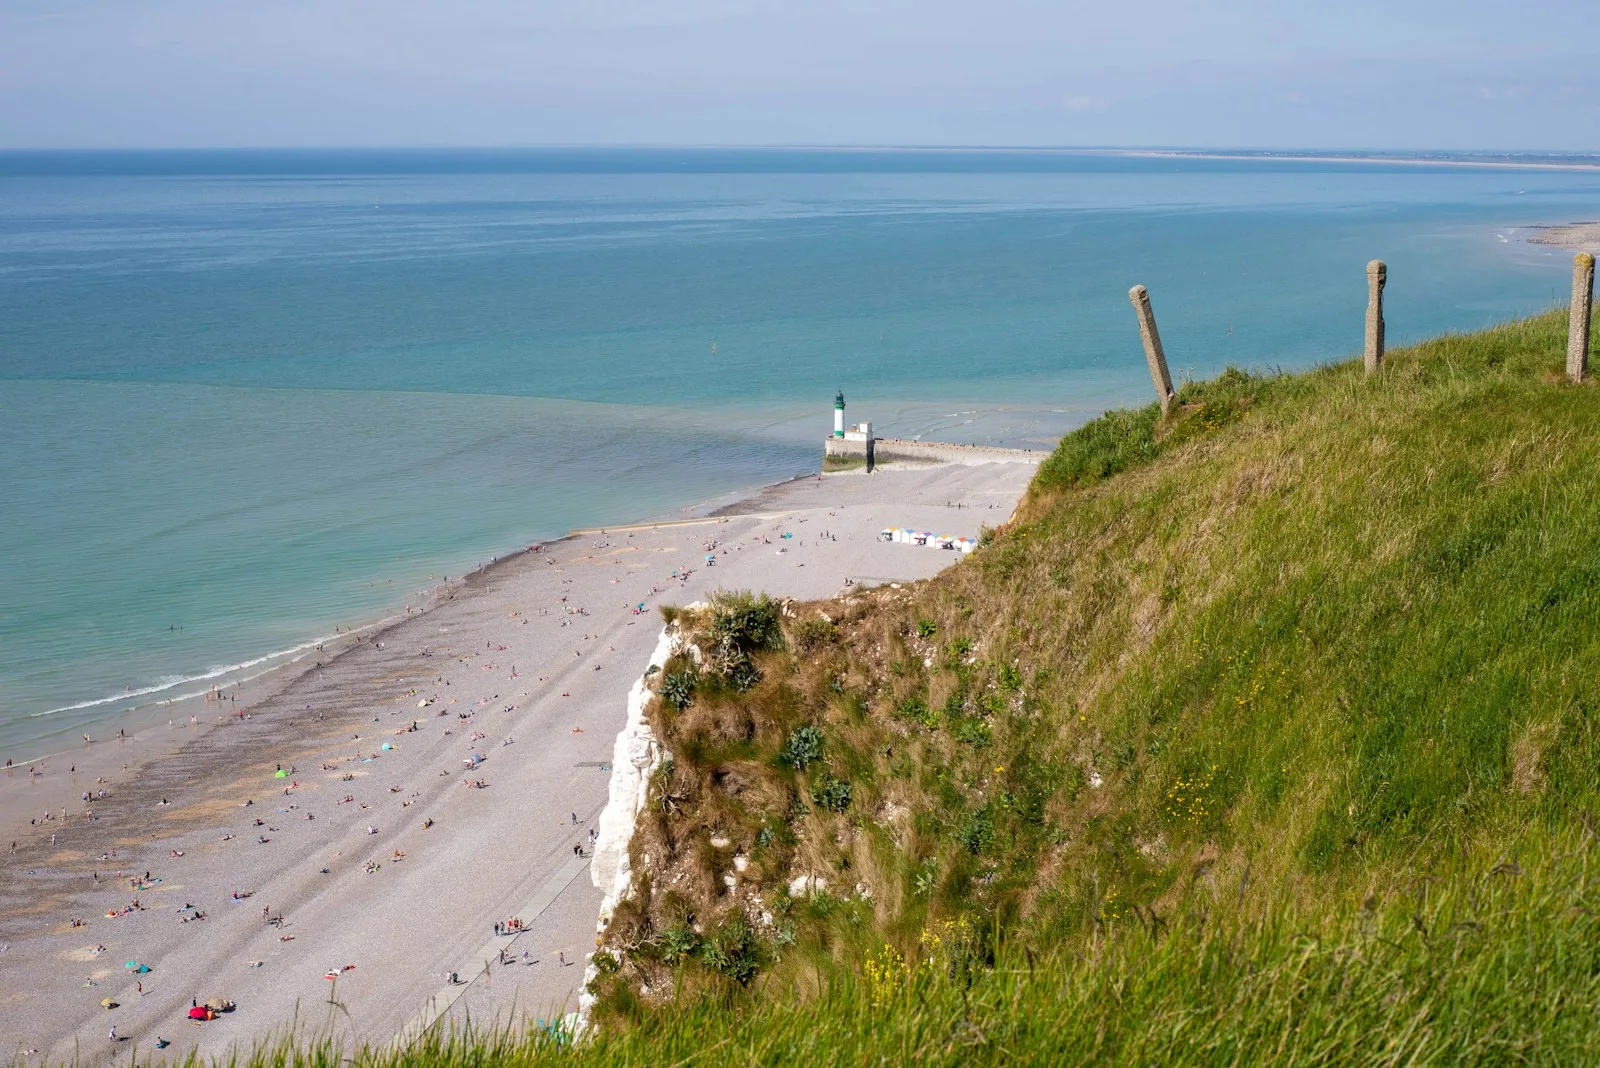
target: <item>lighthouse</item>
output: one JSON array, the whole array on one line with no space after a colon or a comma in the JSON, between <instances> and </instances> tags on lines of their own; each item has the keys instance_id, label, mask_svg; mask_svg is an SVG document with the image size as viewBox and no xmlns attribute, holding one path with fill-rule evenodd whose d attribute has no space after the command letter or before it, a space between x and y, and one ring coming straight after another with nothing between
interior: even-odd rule
<instances>
[{"instance_id":1,"label":"lighthouse","mask_svg":"<svg viewBox=\"0 0 1600 1068\"><path fill-rule=\"evenodd\" d=\"M842 391L837 392L834 408L834 425L833 436L837 438L845 437L844 426L844 418L845 402Z\"/></svg>"}]
</instances>

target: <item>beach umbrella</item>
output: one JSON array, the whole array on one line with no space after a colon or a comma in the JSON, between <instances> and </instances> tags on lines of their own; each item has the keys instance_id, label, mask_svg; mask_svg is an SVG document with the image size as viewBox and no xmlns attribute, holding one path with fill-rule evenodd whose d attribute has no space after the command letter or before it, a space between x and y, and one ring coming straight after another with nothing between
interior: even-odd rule
<instances>
[{"instance_id":1,"label":"beach umbrella","mask_svg":"<svg viewBox=\"0 0 1600 1068\"><path fill-rule=\"evenodd\" d=\"M274 776L276 778L288 778L288 771L280 768L281 769L276 770Z\"/></svg>"},{"instance_id":2,"label":"beach umbrella","mask_svg":"<svg viewBox=\"0 0 1600 1068\"><path fill-rule=\"evenodd\" d=\"M392 744L386 742L380 747L385 751L389 751L393 749Z\"/></svg>"},{"instance_id":3,"label":"beach umbrella","mask_svg":"<svg viewBox=\"0 0 1600 1068\"><path fill-rule=\"evenodd\" d=\"M100 1004L105 1008L109 1010L118 1007L118 1003L109 997L101 1000Z\"/></svg>"}]
</instances>

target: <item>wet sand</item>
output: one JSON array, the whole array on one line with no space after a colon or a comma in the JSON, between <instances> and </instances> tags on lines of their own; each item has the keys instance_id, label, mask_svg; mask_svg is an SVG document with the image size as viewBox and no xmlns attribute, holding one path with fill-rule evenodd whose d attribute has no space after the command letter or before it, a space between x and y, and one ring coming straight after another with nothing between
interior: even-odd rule
<instances>
[{"instance_id":1,"label":"wet sand","mask_svg":"<svg viewBox=\"0 0 1600 1068\"><path fill-rule=\"evenodd\" d=\"M0 824L18 844L0 869L0 982L6 1053L94 1063L148 1051L159 1034L172 1042L166 1053L216 1055L295 1024L367 1044L389 1043L432 1005L448 1023L559 1015L574 1008L601 896L588 875L589 836L606 798L613 741L625 717L626 695L660 637L659 604L692 602L723 586L811 599L836 593L848 579L866 583L923 578L956 561L957 553L877 541L881 527L900 524L965 536L1007 518L1033 472L1028 464L990 464L853 473L785 483L706 520L588 532L498 562L467 577L430 610L404 619L256 698L207 707L208 731L180 722L49 759L37 781L18 768L0 780ZM185 1019L192 999L230 998L238 1008L202 1025ZM495 923L520 919L524 933L497 936ZM48 806L57 818L31 826ZM86 806L81 794L108 791Z\"/></svg>"}]
</instances>

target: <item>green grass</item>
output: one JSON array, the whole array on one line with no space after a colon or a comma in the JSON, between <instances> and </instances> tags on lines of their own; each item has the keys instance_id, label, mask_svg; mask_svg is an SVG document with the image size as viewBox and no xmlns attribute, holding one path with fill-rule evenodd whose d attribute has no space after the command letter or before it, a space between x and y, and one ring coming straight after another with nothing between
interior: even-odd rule
<instances>
[{"instance_id":1,"label":"green grass","mask_svg":"<svg viewBox=\"0 0 1600 1068\"><path fill-rule=\"evenodd\" d=\"M711 995L675 1011L652 1014L631 1029L605 1031L566 1060L576 1064L1012 1064L1326 1064L1593 1063L1600 966L1593 836L1573 835L1529 847L1540 859L1475 868L1376 889L1371 897L1331 915L1303 910L1284 896L1274 908L1245 912L1234 905L1240 887L1200 877L1172 916L1104 923L1076 948L1035 955L1013 947L970 974L950 969L948 958L902 966L894 953L831 972L820 995L797 1006L776 990L732 1000Z\"/></svg>"},{"instance_id":2,"label":"green grass","mask_svg":"<svg viewBox=\"0 0 1600 1068\"><path fill-rule=\"evenodd\" d=\"M1069 971L1097 938L1180 911L1196 870L1239 891L1239 931L1268 929L1285 915L1336 918L1357 912L1373 887L1452 877L1527 833L1565 835L1597 807L1600 689L1600 393L1561 382L1565 317L1554 313L1474 335L1442 338L1392 355L1383 375L1367 380L1357 363L1265 378L1236 372L1184 387L1169 419L1155 408L1108 414L1065 439L1040 470L1019 518L969 561L910 591L875 591L795 612L786 629L807 639L757 656L762 682L745 692L706 698L694 717L660 717L656 726L679 759L639 837L664 894L648 883L608 936L625 965L603 990L612 1031L653 1028L659 992L732 999L741 1011L822 995L887 944L909 959L929 925L968 916L997 960L1030 953ZM715 930L741 916L767 939L760 977L744 990L694 963L662 963L653 942L662 928ZM822 759L799 769L781 755L797 728L820 732ZM827 880L825 900L788 897L788 881L809 872ZM736 854L747 859L735 892L722 883Z\"/></svg>"},{"instance_id":3,"label":"green grass","mask_svg":"<svg viewBox=\"0 0 1600 1068\"><path fill-rule=\"evenodd\" d=\"M601 1029L576 1043L521 1027L433 1033L406 1054L351 1052L337 1042L305 1036L266 1045L242 1061L253 1065L472 1068L488 1065L794 1065L809 1068L877 1063L944 1065L1039 1063L1068 1065L1231 1064L1325 1065L1592 1064L1596 1000L1600 998L1600 936L1594 835L1577 832L1522 840L1520 862L1468 863L1374 891L1331 914L1305 910L1280 893L1277 907L1250 911L1237 904L1249 891L1199 872L1173 914L1121 923L1107 919L1083 945L1040 953L1009 947L992 960L966 962L946 945L923 947L909 959L878 949L860 968L828 971L817 994L798 1003L766 986L741 994L705 990L630 1026Z\"/></svg>"},{"instance_id":4,"label":"green grass","mask_svg":"<svg viewBox=\"0 0 1600 1068\"><path fill-rule=\"evenodd\" d=\"M540 1060L593 1063L1590 1063L1600 1057L1600 947L1592 866L1600 784L1600 390L1563 383L1565 312L1392 352L1383 375L1368 380L1357 363L1265 378L1234 372L1182 389L1174 411L1113 412L1068 436L1041 468L1017 519L935 581L781 609L781 635L770 632L772 605L733 597L725 610L675 615L707 652L701 669L678 657L661 678L695 677L684 702L654 702L651 722L674 758L659 773L633 843L637 890L605 935L618 969L599 980L598 1031L575 1049L556 1051L519 1035L459 1038L413 1057L418 1064ZM821 877L823 893L790 896L797 875Z\"/></svg>"}]
</instances>

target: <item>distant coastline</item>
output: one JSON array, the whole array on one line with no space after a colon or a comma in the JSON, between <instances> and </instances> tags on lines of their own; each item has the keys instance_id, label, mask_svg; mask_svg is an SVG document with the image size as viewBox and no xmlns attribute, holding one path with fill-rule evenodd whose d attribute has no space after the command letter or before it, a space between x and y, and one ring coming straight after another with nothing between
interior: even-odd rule
<instances>
[{"instance_id":1,"label":"distant coastline","mask_svg":"<svg viewBox=\"0 0 1600 1068\"><path fill-rule=\"evenodd\" d=\"M1314 163L1389 163L1401 165L1508 169L1600 171L1600 153L1383 151L1286 149L1227 149L1160 147L1070 146L770 146L773 151L786 151L918 153L1100 156L1118 158L1157 158Z\"/></svg>"},{"instance_id":2,"label":"distant coastline","mask_svg":"<svg viewBox=\"0 0 1600 1068\"><path fill-rule=\"evenodd\" d=\"M810 159L854 156L852 170L874 171L873 156L885 161L910 157L953 160L963 157L1105 158L1351 164L1600 172L1600 153L1258 149L1157 146L944 145L677 145L619 144L613 145L383 146L346 147L304 146L236 148L0 148L0 177L31 177L87 174L144 176L258 174L521 173L529 170L574 173L674 173L728 170L731 159L761 160L757 171L806 173L816 169Z\"/></svg>"},{"instance_id":3,"label":"distant coastline","mask_svg":"<svg viewBox=\"0 0 1600 1068\"><path fill-rule=\"evenodd\" d=\"M1284 151L1227 151L1150 149L1146 150L1119 150L1114 154L1135 157L1297 162L1310 163L1384 163L1396 165L1506 169L1600 171L1600 156L1582 154L1508 153L1373 153L1343 152L1327 153Z\"/></svg>"},{"instance_id":4,"label":"distant coastline","mask_svg":"<svg viewBox=\"0 0 1600 1068\"><path fill-rule=\"evenodd\" d=\"M1568 224L1527 227L1531 232L1527 240L1532 243L1592 252L1600 251L1600 220Z\"/></svg>"}]
</instances>

